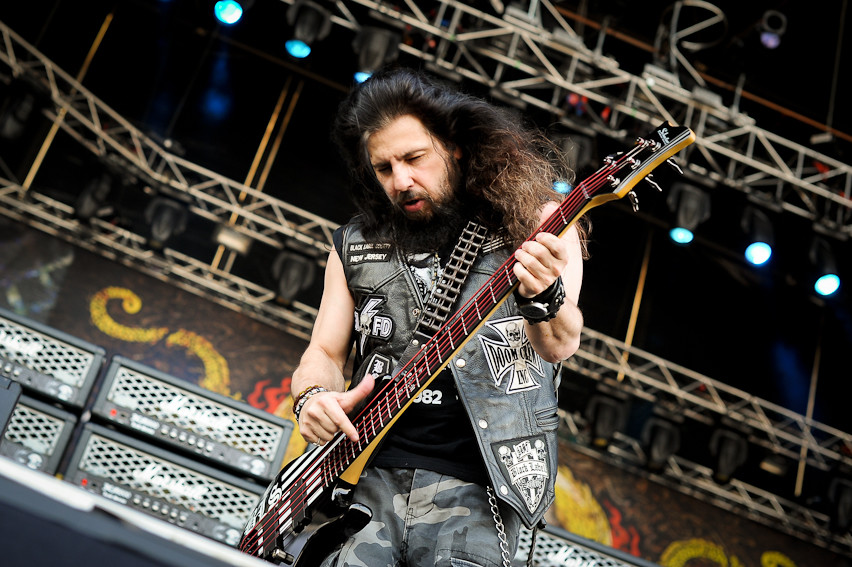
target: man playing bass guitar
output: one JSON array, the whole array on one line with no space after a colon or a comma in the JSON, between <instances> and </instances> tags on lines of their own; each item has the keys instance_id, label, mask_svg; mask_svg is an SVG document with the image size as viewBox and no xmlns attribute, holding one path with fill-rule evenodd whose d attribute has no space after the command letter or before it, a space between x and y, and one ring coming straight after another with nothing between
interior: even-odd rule
<instances>
[{"instance_id":1,"label":"man playing bass guitar","mask_svg":"<svg viewBox=\"0 0 852 567\"><path fill-rule=\"evenodd\" d=\"M387 430L374 445L351 497L372 510L372 520L324 561L324 565L396 566L507 565L515 554L520 526L535 527L553 501L557 462L557 390L559 363L578 349L583 318L578 306L588 225L583 217L560 235L543 232L528 240L538 226L553 213L563 196L553 189L554 181L571 179L572 172L550 140L510 112L410 69L383 70L355 88L339 108L333 134L353 174L353 195L359 214L335 233L326 269L323 296L310 342L292 379L295 412L302 437L321 447L341 432L356 444L362 435L349 419L372 396L382 395L382 387L445 319L447 309L457 311L507 259L518 286L477 329L466 329L454 339L465 342L391 423L373 424ZM354 343L354 374L347 392L343 372Z\"/></svg>"}]
</instances>

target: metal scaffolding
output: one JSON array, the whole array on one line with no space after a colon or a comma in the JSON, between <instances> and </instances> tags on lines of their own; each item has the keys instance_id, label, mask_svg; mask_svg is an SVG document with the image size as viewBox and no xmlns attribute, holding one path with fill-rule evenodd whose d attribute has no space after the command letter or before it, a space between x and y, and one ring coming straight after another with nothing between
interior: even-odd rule
<instances>
[{"instance_id":1,"label":"metal scaffolding","mask_svg":"<svg viewBox=\"0 0 852 567\"><path fill-rule=\"evenodd\" d=\"M575 93L611 110L606 120L594 112L581 127L617 138L626 138L636 122L653 127L665 120L693 128L698 138L684 160L689 170L810 220L842 238L852 233L852 167L759 128L751 119L697 91L686 91L671 77L651 67L640 78L620 70L617 63L582 45L578 35L550 2L541 0L541 7L558 26L554 30L509 9L501 18L456 1L386 3L352 0L378 20L421 33L430 42L400 44L400 49L423 59L433 69L448 76L473 80L503 93L515 101L551 112L567 121L572 119L564 104L566 94ZM0 58L16 78L23 78L45 90L54 106L47 111L55 129L60 128L95 155L109 158L135 174L157 183L189 204L190 212L277 248L292 240L324 258L337 225L174 155L137 129L0 21ZM701 422L723 415L748 428L751 441L772 449L806 466L825 470L850 460L844 450L852 447L852 436L814 421L586 328L579 351L564 364L568 369L606 384L612 383L642 399L670 404ZM317 311L304 303L280 304L273 290L239 278L228 271L167 248L157 253L150 249L146 238L96 217L84 224L74 216L73 207L29 189L28 184L0 178L0 213L214 301L307 340ZM701 468L671 459L661 479L687 493L709 495L724 506L845 553L852 551L852 536L831 534L824 517L742 484L709 490ZM333 23L355 30L358 22L340 1ZM572 416L565 416L565 423L577 430ZM823 165L819 173L812 169L813 161ZM420 4L432 6L427 16Z\"/></svg>"},{"instance_id":2,"label":"metal scaffolding","mask_svg":"<svg viewBox=\"0 0 852 567\"><path fill-rule=\"evenodd\" d=\"M539 5L535 12L519 10L510 4L501 17L456 0L390 3L365 0L351 2L365 7L372 18L403 31L411 41L400 44L400 50L423 60L428 69L454 79L468 79L491 89L494 96L513 104L543 110L582 130L591 130L615 139L630 139L638 125L642 133L655 127L665 120L691 128L696 134L696 142L684 150L683 159L689 172L720 185L739 190L762 204L806 218L828 233L846 239L852 232L852 166L759 127L754 120L734 107L723 106L721 97L705 87L683 88L678 74L649 64L639 76L621 69L618 62L601 54L602 37L595 48L588 48L555 3L545 0L530 3ZM574 115L567 97L571 94L588 99L582 119ZM351 28L348 17L334 20Z\"/></svg>"}]
</instances>

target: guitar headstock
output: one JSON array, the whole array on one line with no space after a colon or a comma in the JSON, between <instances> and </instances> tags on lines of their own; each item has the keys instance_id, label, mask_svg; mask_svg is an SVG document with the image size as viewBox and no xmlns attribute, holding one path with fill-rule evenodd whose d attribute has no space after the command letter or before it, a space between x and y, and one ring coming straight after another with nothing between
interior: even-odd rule
<instances>
[{"instance_id":1,"label":"guitar headstock","mask_svg":"<svg viewBox=\"0 0 852 567\"><path fill-rule=\"evenodd\" d=\"M630 195L636 209L636 201L632 189L640 181L647 177L657 166L666 161L677 168L670 158L685 147L694 142L696 136L688 127L671 125L665 121L646 136L638 138L632 150L606 157L604 166L579 186L589 199L589 206L596 206L605 202ZM648 181L658 189L660 188L649 177Z\"/></svg>"}]
</instances>

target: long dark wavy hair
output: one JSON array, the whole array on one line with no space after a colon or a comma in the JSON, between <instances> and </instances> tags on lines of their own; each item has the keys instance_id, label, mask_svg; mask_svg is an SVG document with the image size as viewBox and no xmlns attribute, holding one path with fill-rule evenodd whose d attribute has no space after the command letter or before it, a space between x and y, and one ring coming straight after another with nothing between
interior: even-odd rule
<instances>
[{"instance_id":1,"label":"long dark wavy hair","mask_svg":"<svg viewBox=\"0 0 852 567\"><path fill-rule=\"evenodd\" d=\"M518 246L532 234L539 224L539 209L548 201L560 201L564 197L552 188L556 180L572 181L574 174L556 145L539 130L524 123L508 110L461 91L419 71L406 68L389 68L381 71L354 88L340 106L334 125L332 134L353 176L353 201L361 214L364 232L375 233L386 224L392 206L375 176L367 149L368 137L401 116L411 115L419 119L430 133L451 153L458 146L462 152L459 162L463 184L462 195L457 196L476 216L476 220L495 230L503 231L514 246ZM589 223L584 217L577 223L585 255Z\"/></svg>"}]
</instances>

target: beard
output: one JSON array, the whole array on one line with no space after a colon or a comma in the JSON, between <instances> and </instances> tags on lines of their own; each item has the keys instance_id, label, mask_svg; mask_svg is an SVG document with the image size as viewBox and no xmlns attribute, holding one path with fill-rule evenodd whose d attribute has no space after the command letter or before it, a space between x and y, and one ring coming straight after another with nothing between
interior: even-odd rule
<instances>
[{"instance_id":1,"label":"beard","mask_svg":"<svg viewBox=\"0 0 852 567\"><path fill-rule=\"evenodd\" d=\"M438 203L430 201L432 213L428 218L412 218L396 205L392 207L389 223L392 240L406 253L418 253L440 251L446 247L458 237L468 220L463 212L466 208L453 191L452 196L444 202Z\"/></svg>"}]
</instances>

